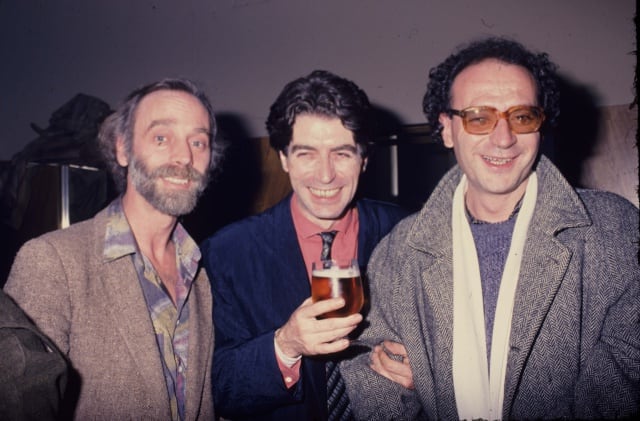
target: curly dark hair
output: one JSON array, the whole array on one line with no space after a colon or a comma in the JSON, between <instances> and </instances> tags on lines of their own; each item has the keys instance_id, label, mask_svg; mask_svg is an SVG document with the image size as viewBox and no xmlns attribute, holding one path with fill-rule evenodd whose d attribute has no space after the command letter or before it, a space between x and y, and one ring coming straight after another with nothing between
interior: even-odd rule
<instances>
[{"instance_id":1,"label":"curly dark hair","mask_svg":"<svg viewBox=\"0 0 640 421\"><path fill-rule=\"evenodd\" d=\"M487 59L495 59L506 63L520 66L528 70L534 79L537 89L538 105L544 109L545 115L545 125L552 126L556 124L559 114L559 84L556 71L557 66L550 61L547 53L534 53L526 49L523 45L516 41L500 37L492 37L473 42L455 52L439 65L431 69L429 73L429 80L426 93L423 99L423 111L431 129L432 135L436 140L441 141L442 126L439 121L439 115L450 109L450 93L452 84L459 73L469 66Z\"/></svg>"},{"instance_id":2,"label":"curly dark hair","mask_svg":"<svg viewBox=\"0 0 640 421\"><path fill-rule=\"evenodd\" d=\"M209 117L209 125L210 129L209 140L211 151L209 170L216 169L218 163L222 157L224 147L222 143L216 141L217 126L212 106L205 93L193 82L187 79L180 79L168 78L141 87L130 93L112 114L106 118L101 127L98 137L99 147L106 165L110 172L118 191L123 192L126 186L127 168L119 165L116 155L116 141L119 136L123 137L127 154L131 154L136 111L143 98L156 91L165 90L186 92L197 98L206 110Z\"/></svg>"},{"instance_id":3,"label":"curly dark hair","mask_svg":"<svg viewBox=\"0 0 640 421\"><path fill-rule=\"evenodd\" d=\"M296 117L301 114L308 114L339 118L343 126L353 133L355 143L359 146L359 151L362 157L367 156L367 143L372 141L373 129L372 108L364 91L351 81L324 70L315 70L307 76L299 78L287 84L271 107L266 123L271 146L276 150L287 154L287 148L292 139L293 127Z\"/></svg>"}]
</instances>

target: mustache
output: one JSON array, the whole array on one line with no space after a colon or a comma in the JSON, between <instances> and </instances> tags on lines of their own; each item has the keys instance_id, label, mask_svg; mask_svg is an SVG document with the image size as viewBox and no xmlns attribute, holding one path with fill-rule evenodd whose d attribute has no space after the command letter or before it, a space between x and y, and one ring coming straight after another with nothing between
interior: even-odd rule
<instances>
[{"instance_id":1,"label":"mustache","mask_svg":"<svg viewBox=\"0 0 640 421\"><path fill-rule=\"evenodd\" d=\"M148 175L153 178L160 177L169 177L184 178L190 181L198 182L202 182L206 179L207 175L206 173L202 173L195 169L192 165L180 166L169 164L165 164L151 171L152 172Z\"/></svg>"}]
</instances>

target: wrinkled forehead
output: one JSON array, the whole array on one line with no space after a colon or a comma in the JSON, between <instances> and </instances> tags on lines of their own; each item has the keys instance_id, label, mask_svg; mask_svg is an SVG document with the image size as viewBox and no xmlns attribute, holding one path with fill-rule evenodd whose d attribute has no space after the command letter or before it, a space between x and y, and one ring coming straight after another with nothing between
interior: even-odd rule
<instances>
[{"instance_id":1,"label":"wrinkled forehead","mask_svg":"<svg viewBox=\"0 0 640 421\"><path fill-rule=\"evenodd\" d=\"M535 79L526 68L494 59L488 59L468 66L457 75L452 84L450 92L450 100L452 108L464 108L470 106L492 106L500 110L516 105L537 105L537 92Z\"/></svg>"},{"instance_id":2,"label":"wrinkled forehead","mask_svg":"<svg viewBox=\"0 0 640 421\"><path fill-rule=\"evenodd\" d=\"M210 133L210 120L208 112L199 99L189 93L175 90L159 90L150 93L141 99L135 112L135 128L144 130L158 122L162 122L166 124L181 124L190 126L198 130L204 130Z\"/></svg>"}]
</instances>

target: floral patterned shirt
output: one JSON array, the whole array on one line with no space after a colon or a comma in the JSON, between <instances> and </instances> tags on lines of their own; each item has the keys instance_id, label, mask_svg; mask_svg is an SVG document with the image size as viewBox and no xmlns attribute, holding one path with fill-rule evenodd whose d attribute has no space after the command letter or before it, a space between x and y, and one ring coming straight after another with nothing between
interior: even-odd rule
<instances>
[{"instance_id":1,"label":"floral patterned shirt","mask_svg":"<svg viewBox=\"0 0 640 421\"><path fill-rule=\"evenodd\" d=\"M201 255L198 246L181 225L177 224L172 235L172 240L175 244L178 278L176 285L176 303L174 304L155 269L147 257L142 254L122 208L121 198L117 198L108 207L109 220L105 236L105 257L112 259L130 255L134 264L154 329L170 401L173 420L183 420L185 413L185 386L188 369L189 309L187 303L190 289L198 268Z\"/></svg>"}]
</instances>

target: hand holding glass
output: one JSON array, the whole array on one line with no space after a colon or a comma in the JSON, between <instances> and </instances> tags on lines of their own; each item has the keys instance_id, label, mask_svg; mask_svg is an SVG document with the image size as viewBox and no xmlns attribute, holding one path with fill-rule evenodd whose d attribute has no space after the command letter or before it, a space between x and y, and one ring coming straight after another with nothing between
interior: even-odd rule
<instances>
[{"instance_id":1,"label":"hand holding glass","mask_svg":"<svg viewBox=\"0 0 640 421\"><path fill-rule=\"evenodd\" d=\"M312 279L311 283L312 295L312 300L315 302L332 298L342 297L345 301L345 306L339 309L323 314L317 318L345 317L357 313L362 309L364 302L364 296L358 263L354 260L341 261L337 260L327 260L312 263Z\"/></svg>"}]
</instances>

